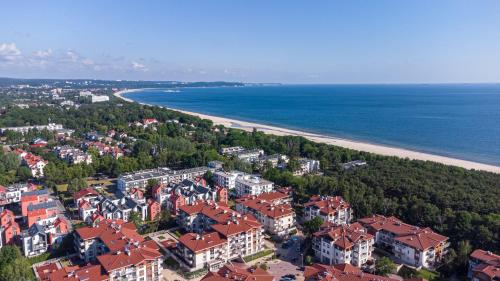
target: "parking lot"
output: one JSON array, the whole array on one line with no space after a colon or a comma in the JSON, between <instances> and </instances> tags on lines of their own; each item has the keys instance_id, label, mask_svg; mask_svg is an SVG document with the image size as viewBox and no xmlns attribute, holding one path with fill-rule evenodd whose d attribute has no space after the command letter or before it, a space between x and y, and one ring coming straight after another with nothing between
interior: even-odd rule
<instances>
[{"instance_id":1,"label":"parking lot","mask_svg":"<svg viewBox=\"0 0 500 281\"><path fill-rule=\"evenodd\" d=\"M268 272L272 274L277 280L280 280L282 276L288 275L292 274L292 275L296 276L296 280L304 280L303 273L300 269L302 265L302 254L301 245L304 237L298 236L292 236L290 239L284 242L277 245L277 251L276 255L278 258L268 263L269 268Z\"/></svg>"}]
</instances>

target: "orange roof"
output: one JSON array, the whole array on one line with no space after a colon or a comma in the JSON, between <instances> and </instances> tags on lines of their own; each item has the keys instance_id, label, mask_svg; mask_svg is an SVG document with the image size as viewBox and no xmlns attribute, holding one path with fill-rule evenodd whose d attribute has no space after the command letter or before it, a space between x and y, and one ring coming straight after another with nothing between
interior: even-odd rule
<instances>
[{"instance_id":1,"label":"orange roof","mask_svg":"<svg viewBox=\"0 0 500 281\"><path fill-rule=\"evenodd\" d=\"M108 248L111 252L123 250L128 244L138 242L140 243L144 241L144 238L138 234L136 228L134 224L130 222L126 223L122 220L104 220L94 227L86 226L75 230L78 235L84 240L91 239L100 239Z\"/></svg>"},{"instance_id":2,"label":"orange roof","mask_svg":"<svg viewBox=\"0 0 500 281\"><path fill-rule=\"evenodd\" d=\"M70 266L55 270L49 274L49 281L78 281L82 280L91 281L99 281L108 280L109 276L102 272L102 267L99 265L88 265L83 267L75 266Z\"/></svg>"},{"instance_id":3,"label":"orange roof","mask_svg":"<svg viewBox=\"0 0 500 281\"><path fill-rule=\"evenodd\" d=\"M198 201L191 205L184 205L179 207L179 210L189 215L201 214L219 223L226 222L233 216L237 215L238 213L231 209L224 203L218 203L207 201Z\"/></svg>"},{"instance_id":4,"label":"orange roof","mask_svg":"<svg viewBox=\"0 0 500 281\"><path fill-rule=\"evenodd\" d=\"M80 190L73 195L74 199L77 200L81 198L89 195L98 196L99 194L94 188L88 187L90 188L87 188Z\"/></svg>"},{"instance_id":5,"label":"orange roof","mask_svg":"<svg viewBox=\"0 0 500 281\"><path fill-rule=\"evenodd\" d=\"M258 281L271 281L275 278L266 271L262 269L257 267L253 267L245 268L233 265L227 264L220 268L218 272L210 272L205 275L201 280L206 281L231 281L235 280L240 281L251 281L249 280Z\"/></svg>"},{"instance_id":6,"label":"orange roof","mask_svg":"<svg viewBox=\"0 0 500 281\"><path fill-rule=\"evenodd\" d=\"M237 199L236 198L236 203L242 203L246 201L251 200L257 199L266 201L272 203L276 201L279 201L290 197L290 196L287 192L279 190L280 191L276 191L267 193L262 193L258 196L246 195Z\"/></svg>"},{"instance_id":7,"label":"orange roof","mask_svg":"<svg viewBox=\"0 0 500 281\"><path fill-rule=\"evenodd\" d=\"M50 264L43 265L36 268L36 271L40 279L40 280L44 281L49 280L49 275L53 272L57 270L58 270L57 264L53 263L48 263Z\"/></svg>"},{"instance_id":8,"label":"orange roof","mask_svg":"<svg viewBox=\"0 0 500 281\"><path fill-rule=\"evenodd\" d=\"M249 231L262 228L262 226L253 215L247 214L248 215L240 216L242 215L234 216L225 222L211 225L211 228L226 237L230 236L244 232L249 232Z\"/></svg>"},{"instance_id":9,"label":"orange roof","mask_svg":"<svg viewBox=\"0 0 500 281\"><path fill-rule=\"evenodd\" d=\"M359 268L346 264L341 264L330 266L319 264L314 264L311 266L306 266L304 274L305 279L309 281L352 281L375 281L373 280L382 281L400 281L401 279L392 278L375 275L362 272ZM415 280L423 280L421 279L412 279ZM408 279L402 279L405 280L410 280Z\"/></svg>"},{"instance_id":10,"label":"orange roof","mask_svg":"<svg viewBox=\"0 0 500 281\"><path fill-rule=\"evenodd\" d=\"M262 214L268 217L276 218L293 215L295 213L290 204L276 204L272 201L268 201L257 197L253 199L242 200L238 203L252 209L257 212Z\"/></svg>"},{"instance_id":11,"label":"orange roof","mask_svg":"<svg viewBox=\"0 0 500 281\"><path fill-rule=\"evenodd\" d=\"M429 228L425 228L414 232L410 234L402 236L396 237L395 240L400 242L410 247L421 250L421 251L425 250L429 248L436 247L440 244L448 240L448 237L438 234L434 232Z\"/></svg>"},{"instance_id":12,"label":"orange roof","mask_svg":"<svg viewBox=\"0 0 500 281\"><path fill-rule=\"evenodd\" d=\"M368 241L373 239L373 235L369 234L365 228L359 223L355 223L350 225L338 225L326 224L326 227L322 225L322 229L314 234L315 237L322 237L335 242L333 243L342 249L349 249L353 246L360 241Z\"/></svg>"},{"instance_id":13,"label":"orange roof","mask_svg":"<svg viewBox=\"0 0 500 281\"><path fill-rule=\"evenodd\" d=\"M497 255L489 251L487 251L480 249L476 249L471 253L470 257L481 261L486 263L491 262L499 262L500 264L500 255Z\"/></svg>"},{"instance_id":14,"label":"orange roof","mask_svg":"<svg viewBox=\"0 0 500 281\"><path fill-rule=\"evenodd\" d=\"M338 196L333 197L331 196L323 197L315 195L311 197L309 201L303 207L313 207L319 209L321 213L327 215L331 214L335 214L337 211L347 209L351 207L342 197Z\"/></svg>"},{"instance_id":15,"label":"orange roof","mask_svg":"<svg viewBox=\"0 0 500 281\"><path fill-rule=\"evenodd\" d=\"M179 243L190 249L192 251L196 253L204 250L219 246L228 242L217 232L212 232L201 235L193 233L188 233L179 237Z\"/></svg>"},{"instance_id":16,"label":"orange roof","mask_svg":"<svg viewBox=\"0 0 500 281\"><path fill-rule=\"evenodd\" d=\"M113 253L106 254L98 256L97 258L99 262L108 273L114 270L126 267L133 266L137 265L146 261L152 261L162 256L162 254L158 251L158 247L155 242L151 240L141 244L137 247L131 247L130 249Z\"/></svg>"}]
</instances>

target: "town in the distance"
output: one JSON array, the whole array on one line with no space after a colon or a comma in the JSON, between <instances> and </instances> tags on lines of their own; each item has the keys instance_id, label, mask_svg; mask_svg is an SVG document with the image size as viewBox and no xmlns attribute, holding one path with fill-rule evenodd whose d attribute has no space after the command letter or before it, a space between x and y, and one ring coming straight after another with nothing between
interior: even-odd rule
<instances>
[{"instance_id":1,"label":"town in the distance","mask_svg":"<svg viewBox=\"0 0 500 281\"><path fill-rule=\"evenodd\" d=\"M271 137L259 132L246 132L214 125L209 121L159 107L135 104L121 99L112 94L125 89L152 86L144 82L68 80L4 80L0 84L0 217L1 227L0 274L13 274L23 280L64 281L97 281L134 280L141 281L186 280L349 281L444 280L444 276L459 280L500 280L500 257L486 248L475 248L460 238L450 237L448 228L434 229L425 224L414 224L397 215L404 212L383 201L375 210L357 197L376 198L348 190L349 176L373 168L380 160L363 157L339 157L336 166L316 156L331 146L317 146L295 137ZM212 86L208 84L168 82L157 87ZM338 182L329 183L331 171L339 171ZM424 218L432 210L410 209ZM328 191L320 186L329 184L340 187ZM216 84L214 86L243 86L236 84ZM499 233L492 233L495 242Z\"/></svg>"}]
</instances>

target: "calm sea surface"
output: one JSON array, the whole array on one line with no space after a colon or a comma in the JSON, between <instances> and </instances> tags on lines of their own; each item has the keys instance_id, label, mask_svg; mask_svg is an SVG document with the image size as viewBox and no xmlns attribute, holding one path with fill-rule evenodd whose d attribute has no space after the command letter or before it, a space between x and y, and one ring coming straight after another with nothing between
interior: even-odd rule
<instances>
[{"instance_id":1,"label":"calm sea surface","mask_svg":"<svg viewBox=\"0 0 500 281\"><path fill-rule=\"evenodd\" d=\"M403 148L479 162L500 165L500 84L451 84L449 85L293 85L204 88L186 88L173 91L165 89L147 90L123 95L136 101L179 109L311 132Z\"/></svg>"}]
</instances>

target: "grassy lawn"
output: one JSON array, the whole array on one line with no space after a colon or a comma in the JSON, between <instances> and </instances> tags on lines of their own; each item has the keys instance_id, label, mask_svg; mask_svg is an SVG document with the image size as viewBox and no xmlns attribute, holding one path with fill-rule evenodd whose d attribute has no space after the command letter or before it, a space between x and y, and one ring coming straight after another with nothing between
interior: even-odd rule
<instances>
[{"instance_id":1,"label":"grassy lawn","mask_svg":"<svg viewBox=\"0 0 500 281\"><path fill-rule=\"evenodd\" d=\"M424 269L422 269L418 271L418 273L419 277L424 278L428 280L436 280L439 276L439 274L435 272Z\"/></svg>"},{"instance_id":2,"label":"grassy lawn","mask_svg":"<svg viewBox=\"0 0 500 281\"><path fill-rule=\"evenodd\" d=\"M399 275L405 278L422 278L430 281L439 280L439 273L424 269L418 270L413 269L406 266L404 266L399 270L398 275Z\"/></svg>"},{"instance_id":3,"label":"grassy lawn","mask_svg":"<svg viewBox=\"0 0 500 281\"><path fill-rule=\"evenodd\" d=\"M266 249L268 250L264 250L255 254L244 257L243 259L245 262L249 262L256 259L270 255L274 253L274 250L270 249Z\"/></svg>"},{"instance_id":4,"label":"grassy lawn","mask_svg":"<svg viewBox=\"0 0 500 281\"><path fill-rule=\"evenodd\" d=\"M58 192L66 192L67 190L68 184L59 184L61 185L57 185L56 188Z\"/></svg>"}]
</instances>

